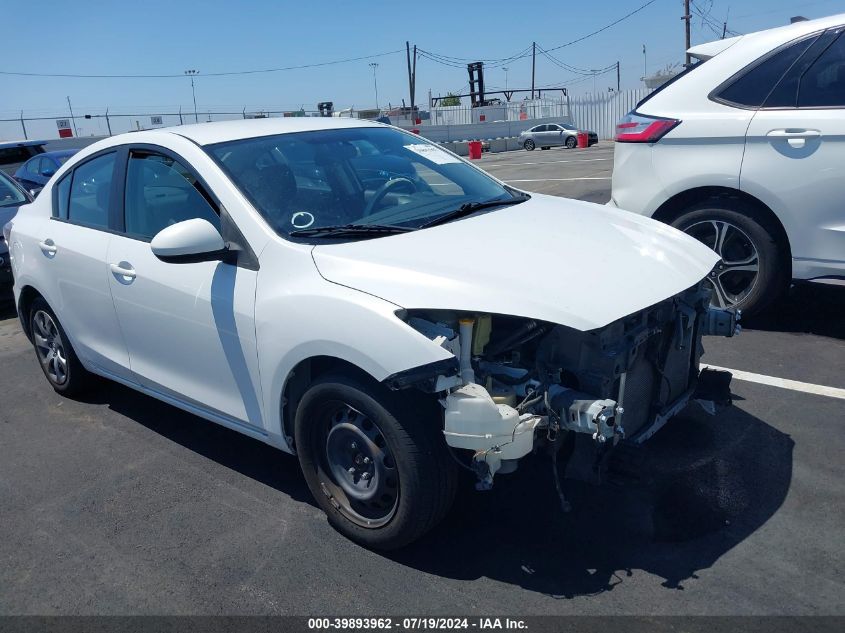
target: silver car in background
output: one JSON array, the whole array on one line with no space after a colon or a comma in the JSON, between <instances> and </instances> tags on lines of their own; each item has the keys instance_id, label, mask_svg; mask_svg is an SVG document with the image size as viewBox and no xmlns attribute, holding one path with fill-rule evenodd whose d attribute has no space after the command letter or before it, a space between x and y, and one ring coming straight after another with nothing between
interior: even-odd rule
<instances>
[{"instance_id":1,"label":"silver car in background","mask_svg":"<svg viewBox=\"0 0 845 633\"><path fill-rule=\"evenodd\" d=\"M563 123L539 124L519 134L519 144L527 151L531 151L538 147L545 150L553 146L565 146L571 149L577 147L577 137L579 129L570 124ZM597 132L586 131L588 135L588 147L598 143Z\"/></svg>"}]
</instances>

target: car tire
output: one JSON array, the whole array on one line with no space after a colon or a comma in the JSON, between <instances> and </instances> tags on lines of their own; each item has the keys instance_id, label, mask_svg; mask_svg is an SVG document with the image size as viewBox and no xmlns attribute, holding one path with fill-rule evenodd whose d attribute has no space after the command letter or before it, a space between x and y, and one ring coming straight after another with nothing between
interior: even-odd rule
<instances>
[{"instance_id":1,"label":"car tire","mask_svg":"<svg viewBox=\"0 0 845 633\"><path fill-rule=\"evenodd\" d=\"M576 137L570 136L566 138L565 145L568 149L573 149L577 147L577 141Z\"/></svg>"},{"instance_id":2,"label":"car tire","mask_svg":"<svg viewBox=\"0 0 845 633\"><path fill-rule=\"evenodd\" d=\"M535 148L535 144L533 140L529 139L524 142L523 146L525 150L529 151L533 151Z\"/></svg>"},{"instance_id":3,"label":"car tire","mask_svg":"<svg viewBox=\"0 0 845 633\"><path fill-rule=\"evenodd\" d=\"M34 349L42 371L53 389L62 395L71 396L82 392L91 385L92 376L81 364L61 324L53 311L42 297L37 297L31 304L29 316L29 329Z\"/></svg>"},{"instance_id":4,"label":"car tire","mask_svg":"<svg viewBox=\"0 0 845 633\"><path fill-rule=\"evenodd\" d=\"M457 470L443 439L437 402L411 392L396 393L375 382L341 375L331 375L319 379L302 397L295 416L295 439L298 456L308 487L333 527L349 538L369 548L384 550L398 549L417 539L437 524L449 512L456 490Z\"/></svg>"},{"instance_id":5,"label":"car tire","mask_svg":"<svg viewBox=\"0 0 845 633\"><path fill-rule=\"evenodd\" d=\"M671 225L689 234L716 251L723 258L707 278L713 290L713 305L724 308L737 308L748 314L759 313L779 297L789 284L789 260L785 246L778 237L780 233L774 223L753 205L737 199L714 199L693 206L673 221Z\"/></svg>"},{"instance_id":6,"label":"car tire","mask_svg":"<svg viewBox=\"0 0 845 633\"><path fill-rule=\"evenodd\" d=\"M541 150L548 150L551 148L548 146L543 146L545 147L541 147Z\"/></svg>"}]
</instances>

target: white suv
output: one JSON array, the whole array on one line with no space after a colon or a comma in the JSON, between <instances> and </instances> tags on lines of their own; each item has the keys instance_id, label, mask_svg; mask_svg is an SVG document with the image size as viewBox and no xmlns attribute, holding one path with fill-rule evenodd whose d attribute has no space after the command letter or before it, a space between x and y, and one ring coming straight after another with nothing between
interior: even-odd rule
<instances>
[{"instance_id":1,"label":"white suv","mask_svg":"<svg viewBox=\"0 0 845 633\"><path fill-rule=\"evenodd\" d=\"M308 485L334 525L348 536L373 547L398 547L421 535L446 513L454 495L458 465L473 472L482 488L516 467L517 460L545 446L553 456L563 444L592 469L618 441L643 442L692 399L714 399L699 371L702 334L732 334L736 323L732 312L712 309L703 279L718 261L714 253L687 235L646 218L592 204L515 191L467 162L416 135L376 123L327 118L222 122L115 136L84 149L64 165L32 204L25 205L7 228L19 315L45 376L55 390L68 395L85 387L92 373L109 378L298 456Z\"/></svg>"},{"instance_id":2,"label":"white suv","mask_svg":"<svg viewBox=\"0 0 845 633\"><path fill-rule=\"evenodd\" d=\"M711 275L715 304L757 311L765 306L793 279L810 280L845 277L845 21L845 14L692 47L690 54L701 61L644 100L618 124L611 205L658 219L685 231L715 249L723 260Z\"/></svg>"}]
</instances>

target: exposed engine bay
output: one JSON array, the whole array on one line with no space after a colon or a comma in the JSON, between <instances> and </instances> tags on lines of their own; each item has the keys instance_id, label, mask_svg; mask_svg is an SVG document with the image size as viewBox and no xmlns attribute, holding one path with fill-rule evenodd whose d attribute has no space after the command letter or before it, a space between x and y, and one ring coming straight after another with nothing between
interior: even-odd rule
<instances>
[{"instance_id":1,"label":"exposed engine bay","mask_svg":"<svg viewBox=\"0 0 845 633\"><path fill-rule=\"evenodd\" d=\"M401 315L411 327L454 354L454 362L437 364L386 381L394 389L413 386L437 394L444 409L443 432L450 451L477 474L479 489L491 488L495 475L514 471L520 458L547 448L555 463L558 450L567 442L571 461L588 465L579 478L597 480L611 448L622 442L637 444L648 439L691 401L697 401L712 415L720 405L729 404L729 374L699 369L703 335L732 336L740 331L734 311L710 308L710 291L701 284L596 330L584 331L534 319L504 315L415 310L404 311Z\"/></svg>"}]
</instances>

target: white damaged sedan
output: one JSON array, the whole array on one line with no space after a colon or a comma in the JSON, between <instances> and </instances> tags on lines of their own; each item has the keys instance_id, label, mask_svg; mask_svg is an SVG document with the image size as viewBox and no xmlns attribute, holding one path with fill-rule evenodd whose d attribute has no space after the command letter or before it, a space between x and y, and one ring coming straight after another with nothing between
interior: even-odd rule
<instances>
[{"instance_id":1,"label":"white damaged sedan","mask_svg":"<svg viewBox=\"0 0 845 633\"><path fill-rule=\"evenodd\" d=\"M725 400L725 379L699 371L702 335L734 335L736 314L711 308L705 279L719 258L695 239L655 221L602 206L517 191L421 137L381 124L326 118L220 122L119 135L97 143L76 154L4 230L10 247L19 317L47 379L56 391L69 395L89 386L92 373L113 380L298 456L309 488L333 525L348 537L373 548L398 548L421 536L448 512L462 466L473 473L478 489L488 488L531 453L577 455L585 479L596 478L614 445L646 440L690 401Z\"/></svg>"}]
</instances>

